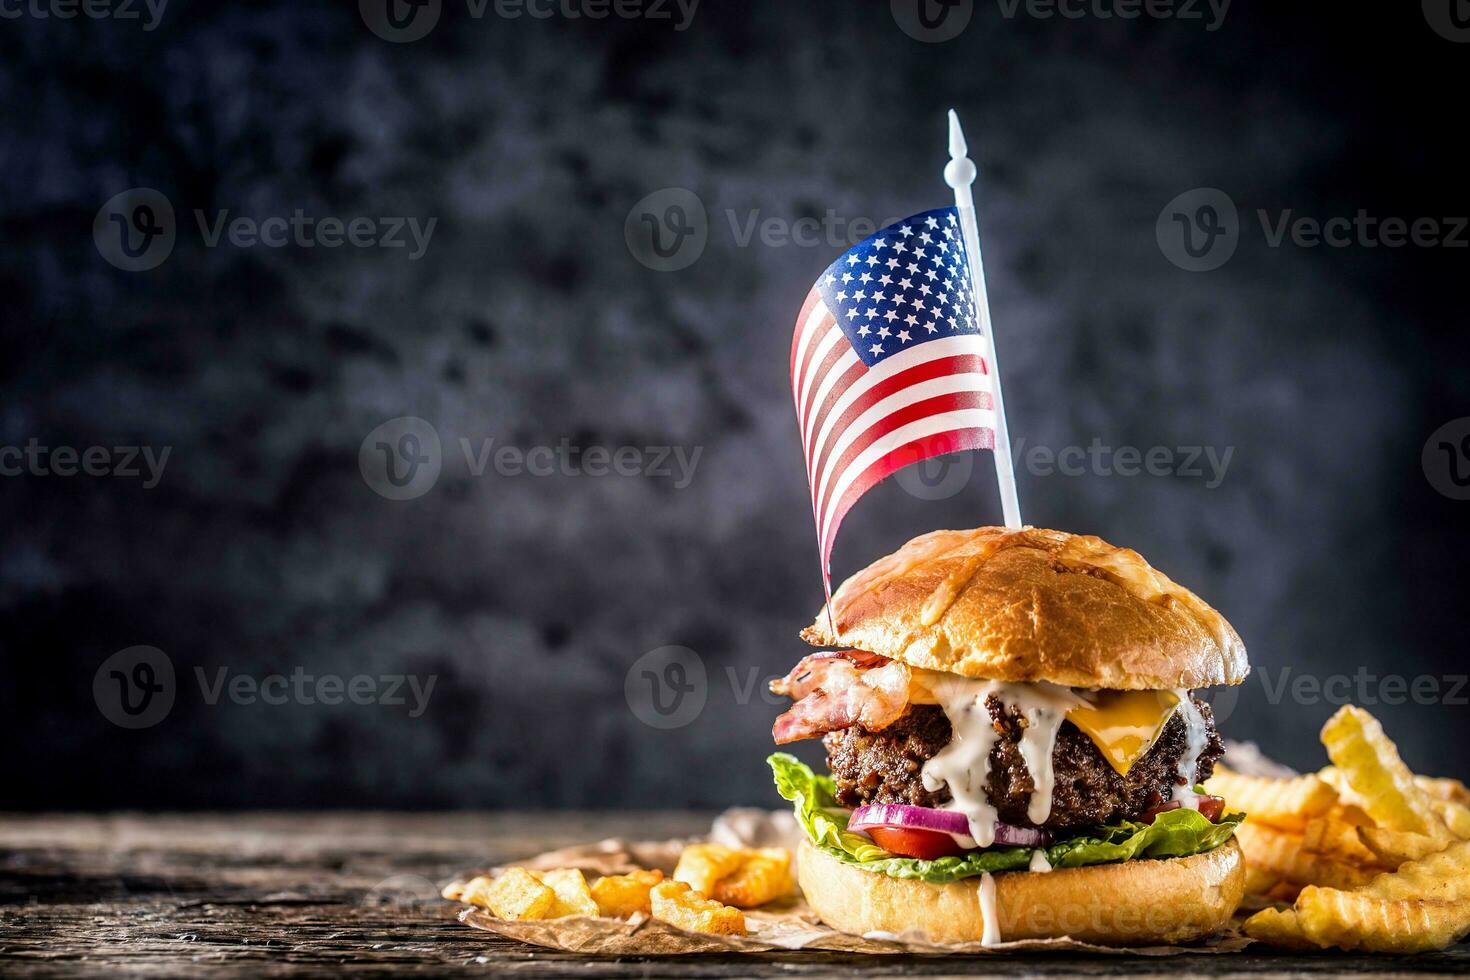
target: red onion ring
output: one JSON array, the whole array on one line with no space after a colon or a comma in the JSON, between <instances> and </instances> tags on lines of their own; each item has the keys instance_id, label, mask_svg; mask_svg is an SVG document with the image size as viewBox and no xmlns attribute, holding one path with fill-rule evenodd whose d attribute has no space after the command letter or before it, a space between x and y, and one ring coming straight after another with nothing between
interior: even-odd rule
<instances>
[{"instance_id":1,"label":"red onion ring","mask_svg":"<svg viewBox=\"0 0 1470 980\"><path fill-rule=\"evenodd\" d=\"M852 812L848 826L850 830L861 831L871 827L887 827L922 830L969 837L969 823L964 814L954 811L898 804L875 804L858 808ZM997 821L995 828L995 843L1003 845L1037 847L1050 843L1050 835L1041 829L1020 827Z\"/></svg>"}]
</instances>

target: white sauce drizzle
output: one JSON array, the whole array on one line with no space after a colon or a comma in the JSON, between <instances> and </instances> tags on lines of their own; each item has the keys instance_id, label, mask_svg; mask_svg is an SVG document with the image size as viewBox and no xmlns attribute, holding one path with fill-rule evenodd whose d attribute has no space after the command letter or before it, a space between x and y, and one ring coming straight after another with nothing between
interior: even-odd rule
<instances>
[{"instance_id":1,"label":"white sauce drizzle","mask_svg":"<svg viewBox=\"0 0 1470 980\"><path fill-rule=\"evenodd\" d=\"M1051 812L1054 783L1052 759L1057 733L1068 711L1086 702L1069 688L1047 683L1022 684L944 676L931 684L931 692L951 723L952 741L924 765L921 776L926 791L935 792L942 786L948 786L952 799L944 808L965 814L976 847L990 847L994 842L998 813L984 792L989 773L991 752L999 736L984 702L993 694L1004 704L1017 708L1026 721L1018 746L1035 788L1028 802L1028 819L1037 826L1044 822Z\"/></svg>"},{"instance_id":2,"label":"white sauce drizzle","mask_svg":"<svg viewBox=\"0 0 1470 980\"><path fill-rule=\"evenodd\" d=\"M1044 850L1038 849L1033 852L1030 862L1029 870L1033 872L1045 873L1051 871L1052 867L1048 860Z\"/></svg>"},{"instance_id":3,"label":"white sauce drizzle","mask_svg":"<svg viewBox=\"0 0 1470 980\"><path fill-rule=\"evenodd\" d=\"M951 741L923 765L921 777L925 789L932 793L947 785L952 799L944 808L961 812L968 818L970 834L978 847L990 847L994 842L997 812L987 798L984 787L988 776L990 753L998 737L985 702L988 696L1002 685L998 682L945 677L931 685L931 691L950 722L952 729Z\"/></svg>"},{"instance_id":4,"label":"white sauce drizzle","mask_svg":"<svg viewBox=\"0 0 1470 980\"><path fill-rule=\"evenodd\" d=\"M1002 941L996 908L996 887L993 877L988 871L981 875L978 891L978 898L983 920L981 944L986 947L996 945Z\"/></svg>"},{"instance_id":5,"label":"white sauce drizzle","mask_svg":"<svg viewBox=\"0 0 1470 980\"><path fill-rule=\"evenodd\" d=\"M1171 791L1170 801L1179 801L1182 806L1197 810L1199 806L1199 795L1194 792L1194 778L1198 762L1208 743L1208 728L1201 713L1186 689L1179 689L1174 692L1179 698L1178 712L1186 727L1186 746L1178 765L1178 775L1181 782L1176 782Z\"/></svg>"}]
</instances>

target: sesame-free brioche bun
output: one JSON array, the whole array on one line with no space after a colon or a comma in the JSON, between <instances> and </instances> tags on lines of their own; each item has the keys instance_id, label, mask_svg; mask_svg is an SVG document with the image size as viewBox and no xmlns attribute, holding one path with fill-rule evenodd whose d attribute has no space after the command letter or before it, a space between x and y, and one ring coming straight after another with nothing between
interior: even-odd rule
<instances>
[{"instance_id":1,"label":"sesame-free brioche bun","mask_svg":"<svg viewBox=\"0 0 1470 980\"><path fill-rule=\"evenodd\" d=\"M1142 859L1047 872L1018 871L994 874L995 908L1001 942L1065 937L1101 945L1132 946L1184 943L1213 934L1229 923L1243 896L1245 872L1241 852L1234 838L1210 852L1182 858ZM922 932L931 943L981 942L985 923L979 893L981 878L975 877L944 884L897 878L847 865L803 840L798 851L798 881L809 905L828 926L852 934Z\"/></svg>"},{"instance_id":2,"label":"sesame-free brioche bun","mask_svg":"<svg viewBox=\"0 0 1470 980\"><path fill-rule=\"evenodd\" d=\"M918 667L971 677L1016 682L1045 681L1072 687L1135 690L1189 689L1242 682L1249 671L1244 644L1229 623L1203 600L1156 570L1134 551L1114 547L1099 538L1037 528L984 527L971 530L941 530L920 536L846 580L832 598L831 622L825 607L801 636L814 645L861 649Z\"/></svg>"}]
</instances>

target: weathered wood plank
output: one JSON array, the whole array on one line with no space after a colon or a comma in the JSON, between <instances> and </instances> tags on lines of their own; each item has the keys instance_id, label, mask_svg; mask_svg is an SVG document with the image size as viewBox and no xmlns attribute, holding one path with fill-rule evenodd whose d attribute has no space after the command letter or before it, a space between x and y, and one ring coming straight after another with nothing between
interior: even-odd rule
<instances>
[{"instance_id":1,"label":"weathered wood plank","mask_svg":"<svg viewBox=\"0 0 1470 980\"><path fill-rule=\"evenodd\" d=\"M1271 955L1205 956L1159 960L1062 957L873 958L803 953L732 957L596 960L522 946L458 924L454 907L437 899L438 886L459 871L606 836L657 838L699 833L709 825L707 813L625 813L471 814L16 815L0 816L0 972L7 976L279 977L341 974L716 977L763 975L812 976L841 972L936 976L951 974L1126 976L1201 974L1220 976L1461 973L1470 971L1470 952L1458 951L1417 958L1289 957Z\"/></svg>"}]
</instances>

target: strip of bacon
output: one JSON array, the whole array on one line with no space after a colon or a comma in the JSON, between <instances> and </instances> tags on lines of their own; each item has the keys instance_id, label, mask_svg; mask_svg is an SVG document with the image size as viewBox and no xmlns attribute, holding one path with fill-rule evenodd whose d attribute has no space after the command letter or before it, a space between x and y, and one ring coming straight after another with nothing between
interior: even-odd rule
<instances>
[{"instance_id":1,"label":"strip of bacon","mask_svg":"<svg viewBox=\"0 0 1470 980\"><path fill-rule=\"evenodd\" d=\"M776 744L784 744L859 725L870 731L878 731L896 721L907 710L911 673L905 664L858 651L846 651L835 654L818 654L807 657L786 677L771 684L771 691L796 697L796 704L776 720L771 733Z\"/></svg>"},{"instance_id":2,"label":"strip of bacon","mask_svg":"<svg viewBox=\"0 0 1470 980\"><path fill-rule=\"evenodd\" d=\"M783 678L770 682L769 689L773 693L799 700L821 687L827 675L833 668L838 666L877 667L888 663L888 659L865 651L850 650L846 651L823 651L806 656Z\"/></svg>"}]
</instances>

